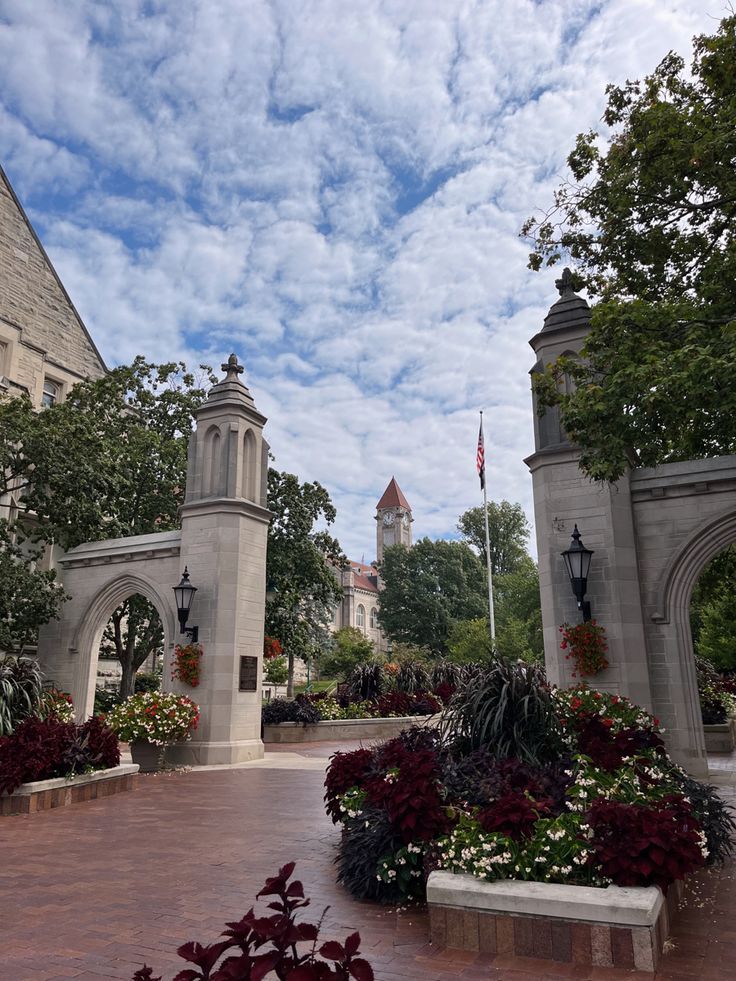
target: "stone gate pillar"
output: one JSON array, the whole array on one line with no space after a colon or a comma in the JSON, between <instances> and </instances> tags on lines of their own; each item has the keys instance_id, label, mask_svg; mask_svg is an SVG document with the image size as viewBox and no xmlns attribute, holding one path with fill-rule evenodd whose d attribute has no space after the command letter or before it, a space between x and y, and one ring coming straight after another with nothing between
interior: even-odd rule
<instances>
[{"instance_id":1,"label":"stone gate pillar","mask_svg":"<svg viewBox=\"0 0 736 981\"><path fill-rule=\"evenodd\" d=\"M211 389L207 400L196 413L196 429L190 441L186 495L181 517L181 568L188 567L192 582L198 589L189 621L199 627L199 641L203 648L201 685L193 692L190 688L179 687L201 705L200 725L192 741L170 749L171 759L196 765L234 763L263 757L260 729L267 533L271 515L266 506L268 446L262 435L266 418L258 411L250 393L239 377L243 370L234 354L222 368L226 377Z\"/></svg>"},{"instance_id":2,"label":"stone gate pillar","mask_svg":"<svg viewBox=\"0 0 736 981\"><path fill-rule=\"evenodd\" d=\"M564 687L573 683L571 666L560 649L559 627L563 622L577 623L580 617L560 552L568 547L576 522L587 547L595 550L587 589L594 618L605 627L609 646L610 668L595 678L596 687L622 694L650 710L652 706L637 565L636 541L628 473L616 485L593 483L579 468L579 450L571 444L561 426L557 408L538 416L535 403L535 452L525 461L532 473L546 667L550 681ZM538 359L531 372L540 371L562 354L578 357L591 324L589 303L573 292L570 272L566 269L556 284L561 296L547 314L542 330L529 341Z\"/></svg>"}]
</instances>

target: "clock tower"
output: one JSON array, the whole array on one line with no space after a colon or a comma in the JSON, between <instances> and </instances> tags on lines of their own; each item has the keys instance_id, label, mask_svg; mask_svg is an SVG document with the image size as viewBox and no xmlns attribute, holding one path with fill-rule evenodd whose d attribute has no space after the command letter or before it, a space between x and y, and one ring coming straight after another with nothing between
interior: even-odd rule
<instances>
[{"instance_id":1,"label":"clock tower","mask_svg":"<svg viewBox=\"0 0 736 981\"><path fill-rule=\"evenodd\" d=\"M413 520L410 506L394 477L393 476L377 506L377 560L379 564L383 561L384 549L398 544L410 547L412 543L411 525Z\"/></svg>"}]
</instances>

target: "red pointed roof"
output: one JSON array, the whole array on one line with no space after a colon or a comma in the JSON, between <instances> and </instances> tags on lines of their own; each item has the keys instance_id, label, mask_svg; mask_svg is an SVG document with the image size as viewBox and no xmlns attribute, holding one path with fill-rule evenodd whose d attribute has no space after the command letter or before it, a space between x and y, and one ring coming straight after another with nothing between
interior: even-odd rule
<instances>
[{"instance_id":1,"label":"red pointed roof","mask_svg":"<svg viewBox=\"0 0 736 981\"><path fill-rule=\"evenodd\" d=\"M407 510L411 510L410 506L394 477L392 477L386 489L377 506L377 510L395 507L401 507Z\"/></svg>"}]
</instances>

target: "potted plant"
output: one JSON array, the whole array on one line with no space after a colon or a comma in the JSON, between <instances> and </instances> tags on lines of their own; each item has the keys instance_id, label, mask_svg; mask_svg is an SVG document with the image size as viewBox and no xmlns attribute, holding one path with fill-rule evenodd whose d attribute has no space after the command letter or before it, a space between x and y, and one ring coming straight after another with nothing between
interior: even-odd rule
<instances>
[{"instance_id":1,"label":"potted plant","mask_svg":"<svg viewBox=\"0 0 736 981\"><path fill-rule=\"evenodd\" d=\"M107 723L117 734L119 739L129 743L133 761L139 764L141 772L155 772L162 767L166 745L188 740L197 726L199 718L199 706L185 695L157 692L140 692L131 696L114 708L107 717Z\"/></svg>"}]
</instances>

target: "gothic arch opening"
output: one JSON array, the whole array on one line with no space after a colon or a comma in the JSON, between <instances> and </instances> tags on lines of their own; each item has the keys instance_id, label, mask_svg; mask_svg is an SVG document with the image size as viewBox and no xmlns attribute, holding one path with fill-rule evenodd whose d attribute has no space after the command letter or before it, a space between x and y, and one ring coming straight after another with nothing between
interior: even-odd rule
<instances>
[{"instance_id":1,"label":"gothic arch opening","mask_svg":"<svg viewBox=\"0 0 736 981\"><path fill-rule=\"evenodd\" d=\"M256 501L257 473L257 445L255 436L253 430L249 428L246 432L243 441L241 491L243 497L250 501Z\"/></svg>"},{"instance_id":2,"label":"gothic arch opening","mask_svg":"<svg viewBox=\"0 0 736 981\"><path fill-rule=\"evenodd\" d=\"M658 594L656 611L651 619L663 630L663 640L671 675L682 688L686 717L686 729L690 734L692 749L704 755L704 742L691 618L691 603L698 580L718 554L736 543L736 511L728 510L715 517L711 517L694 528L670 559L664 571Z\"/></svg>"},{"instance_id":3,"label":"gothic arch opening","mask_svg":"<svg viewBox=\"0 0 736 981\"><path fill-rule=\"evenodd\" d=\"M158 622L153 624L155 646L159 654L159 663L167 661L165 656L175 636L174 619L171 599L163 594L157 584L141 576L130 574L125 574L105 584L88 604L75 638L74 648L76 653L77 665L75 670L73 698L79 714L85 719L92 713L93 709L99 657L103 643L114 646L114 626L112 632L113 636L104 637L113 616L122 610L118 623L124 638L127 632L125 604L133 597L137 598L132 612L134 617L149 610L154 611ZM162 687L166 688L169 674L167 663L162 663Z\"/></svg>"},{"instance_id":4,"label":"gothic arch opening","mask_svg":"<svg viewBox=\"0 0 736 981\"><path fill-rule=\"evenodd\" d=\"M213 426L205 433L202 483L204 496L214 496L221 491L220 480L222 459L220 431L218 427Z\"/></svg>"},{"instance_id":5,"label":"gothic arch opening","mask_svg":"<svg viewBox=\"0 0 736 981\"><path fill-rule=\"evenodd\" d=\"M705 725L722 725L727 723L731 707L729 692L732 687L736 692L736 545L731 544L719 551L703 568L695 584L690 601L689 616L693 647L696 659L696 670L702 720Z\"/></svg>"}]
</instances>

